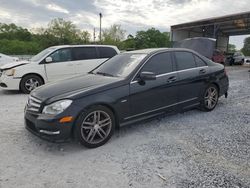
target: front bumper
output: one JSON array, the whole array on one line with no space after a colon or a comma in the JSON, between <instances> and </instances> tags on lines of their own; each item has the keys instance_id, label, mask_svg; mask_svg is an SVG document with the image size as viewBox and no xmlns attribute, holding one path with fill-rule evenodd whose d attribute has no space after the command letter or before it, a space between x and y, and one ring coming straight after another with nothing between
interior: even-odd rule
<instances>
[{"instance_id":1,"label":"front bumper","mask_svg":"<svg viewBox=\"0 0 250 188\"><path fill-rule=\"evenodd\" d=\"M19 86L20 84L21 78L16 78L12 76L10 76L2 75L0 78L0 86L2 89L11 90L19 90Z\"/></svg>"},{"instance_id":2,"label":"front bumper","mask_svg":"<svg viewBox=\"0 0 250 188\"><path fill-rule=\"evenodd\" d=\"M57 118L50 116L42 114L33 113L28 111L25 111L25 118L24 116L26 128L31 132L39 137L49 141L56 142L61 142L65 141L70 140L72 131L73 123L74 122L66 123L60 123L59 120L61 118Z\"/></svg>"}]
</instances>

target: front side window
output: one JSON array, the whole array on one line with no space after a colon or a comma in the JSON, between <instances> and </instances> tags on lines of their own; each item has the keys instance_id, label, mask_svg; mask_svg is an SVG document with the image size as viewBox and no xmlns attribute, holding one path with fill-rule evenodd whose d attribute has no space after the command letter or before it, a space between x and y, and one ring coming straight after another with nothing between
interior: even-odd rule
<instances>
[{"instance_id":1,"label":"front side window","mask_svg":"<svg viewBox=\"0 0 250 188\"><path fill-rule=\"evenodd\" d=\"M43 57L49 54L55 50L55 48L51 47L52 48L48 48L42 51L36 55L31 58L30 61L33 62L41 61L43 59L41 58L45 58Z\"/></svg>"},{"instance_id":2,"label":"front side window","mask_svg":"<svg viewBox=\"0 0 250 188\"><path fill-rule=\"evenodd\" d=\"M70 61L72 60L71 55L71 50L69 49L60 49L56 51L49 56L52 58L52 62L63 62Z\"/></svg>"},{"instance_id":3,"label":"front side window","mask_svg":"<svg viewBox=\"0 0 250 188\"><path fill-rule=\"evenodd\" d=\"M157 75L172 72L173 70L172 62L171 57L171 56L170 52L165 52L167 53L163 53L157 54L150 58L149 60L144 66L141 71L142 72L152 72L156 74Z\"/></svg>"},{"instance_id":4,"label":"front side window","mask_svg":"<svg viewBox=\"0 0 250 188\"><path fill-rule=\"evenodd\" d=\"M73 48L73 54L74 60L81 60L96 59L98 58L97 54L96 49L95 47L75 47L77 48Z\"/></svg>"},{"instance_id":5,"label":"front side window","mask_svg":"<svg viewBox=\"0 0 250 188\"><path fill-rule=\"evenodd\" d=\"M178 70L183 70L193 68L197 67L196 66L196 65L193 54L189 52L175 52L176 62L177 62Z\"/></svg>"},{"instance_id":6,"label":"front side window","mask_svg":"<svg viewBox=\"0 0 250 188\"><path fill-rule=\"evenodd\" d=\"M113 48L109 47L98 47L99 53L100 58L110 58L116 55L117 55L117 53Z\"/></svg>"}]
</instances>

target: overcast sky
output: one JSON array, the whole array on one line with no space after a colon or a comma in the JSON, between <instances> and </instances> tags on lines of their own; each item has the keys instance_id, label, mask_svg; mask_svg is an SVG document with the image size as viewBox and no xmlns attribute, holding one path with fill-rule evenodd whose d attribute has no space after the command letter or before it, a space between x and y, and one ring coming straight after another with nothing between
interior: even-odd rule
<instances>
[{"instance_id":1,"label":"overcast sky","mask_svg":"<svg viewBox=\"0 0 250 188\"><path fill-rule=\"evenodd\" d=\"M232 0L0 0L0 22L9 23L14 23L21 26L29 28L41 27L45 27L51 19L59 17L69 20L76 24L80 28L93 32L93 27L99 28L99 19L98 15L101 11L103 15L103 28L109 27L112 24L120 24L126 30L127 34L135 34L136 31L154 27L162 31L169 31L171 25L207 18L242 12L249 11L250 0L242 0L238 1ZM239 49L243 46L243 39L247 36L241 36L239 37L231 37L230 42L236 44Z\"/></svg>"}]
</instances>

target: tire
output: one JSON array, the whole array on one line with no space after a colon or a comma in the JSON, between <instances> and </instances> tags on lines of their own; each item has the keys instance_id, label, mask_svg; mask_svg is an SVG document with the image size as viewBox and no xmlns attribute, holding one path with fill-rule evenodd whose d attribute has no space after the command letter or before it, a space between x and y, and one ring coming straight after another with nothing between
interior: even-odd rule
<instances>
[{"instance_id":1,"label":"tire","mask_svg":"<svg viewBox=\"0 0 250 188\"><path fill-rule=\"evenodd\" d=\"M20 84L20 89L23 93L28 94L34 89L42 85L43 85L43 81L42 80L39 76L31 74L31 75L24 76L21 81Z\"/></svg>"},{"instance_id":2,"label":"tire","mask_svg":"<svg viewBox=\"0 0 250 188\"><path fill-rule=\"evenodd\" d=\"M216 106L218 102L219 96L219 92L217 86L213 84L210 84L205 90L204 95L203 93L200 109L203 111L212 111Z\"/></svg>"},{"instance_id":3,"label":"tire","mask_svg":"<svg viewBox=\"0 0 250 188\"><path fill-rule=\"evenodd\" d=\"M74 129L74 135L77 140L84 146L88 148L95 148L103 145L110 139L114 132L115 128L115 118L113 112L108 108L104 106L98 106L100 105L91 107L82 113L77 120Z\"/></svg>"}]
</instances>

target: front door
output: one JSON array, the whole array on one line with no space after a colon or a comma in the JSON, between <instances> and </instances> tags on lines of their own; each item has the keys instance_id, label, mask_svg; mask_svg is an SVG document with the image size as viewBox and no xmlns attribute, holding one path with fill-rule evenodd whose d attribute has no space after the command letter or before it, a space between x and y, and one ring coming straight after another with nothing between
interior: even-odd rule
<instances>
[{"instance_id":1,"label":"front door","mask_svg":"<svg viewBox=\"0 0 250 188\"><path fill-rule=\"evenodd\" d=\"M75 76L75 63L76 62L72 61L71 49L69 48L62 48L64 49L59 49L54 52L50 55L48 56L52 58L52 62L46 63L45 64L45 69L47 76L49 82L51 82L67 78Z\"/></svg>"},{"instance_id":2,"label":"front door","mask_svg":"<svg viewBox=\"0 0 250 188\"><path fill-rule=\"evenodd\" d=\"M171 52L160 53L155 55L149 59L139 72L135 80L131 82L130 87L130 117L127 118L127 120L138 117L144 115L148 115L151 113L157 112L159 110L170 108L174 106L178 101L178 96L176 95L177 91L177 87L175 83L178 79L178 76L176 72L174 72L172 61ZM152 72L156 74L156 80L145 81L143 84L139 80L139 76L140 72Z\"/></svg>"}]
</instances>

